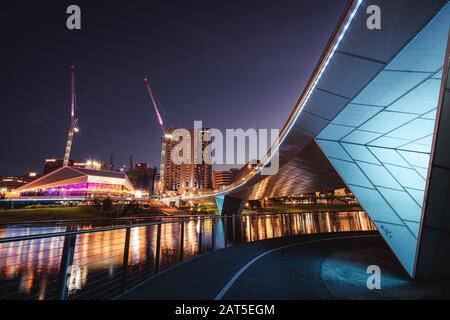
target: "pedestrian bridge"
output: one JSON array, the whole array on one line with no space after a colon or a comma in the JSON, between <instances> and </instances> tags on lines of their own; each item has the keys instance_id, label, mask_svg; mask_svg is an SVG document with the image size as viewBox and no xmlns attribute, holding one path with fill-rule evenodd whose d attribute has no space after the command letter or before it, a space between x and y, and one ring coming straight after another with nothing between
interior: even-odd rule
<instances>
[{"instance_id":1,"label":"pedestrian bridge","mask_svg":"<svg viewBox=\"0 0 450 320\"><path fill-rule=\"evenodd\" d=\"M380 0L375 3L381 8L381 29L372 30L367 27L368 9L372 1L353 0L349 2L310 79L276 141L265 158L237 181L223 189L199 195L183 196L174 199L186 201L214 197L220 212L224 214L239 213L243 200L259 199L347 187L353 192L407 272L412 277L450 277L445 271L450 267L450 259L447 253L450 248L450 225L447 218L450 171L448 148L450 103L448 78L450 5L447 0L411 1ZM264 177L260 171L271 163L271 157L275 152L279 153L280 168L277 174Z\"/></svg>"}]
</instances>

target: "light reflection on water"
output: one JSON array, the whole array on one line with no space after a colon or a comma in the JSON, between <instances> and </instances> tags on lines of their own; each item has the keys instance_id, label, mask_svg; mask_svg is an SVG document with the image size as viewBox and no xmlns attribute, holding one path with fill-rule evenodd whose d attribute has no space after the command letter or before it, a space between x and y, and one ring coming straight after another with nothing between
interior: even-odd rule
<instances>
[{"instance_id":1,"label":"light reflection on water","mask_svg":"<svg viewBox=\"0 0 450 320\"><path fill-rule=\"evenodd\" d=\"M310 213L258 216L246 216L242 218L216 218L214 222L210 219L202 220L194 218L183 223L168 223L160 225L160 249L159 264L156 256L158 241L158 225L153 225L130 228L128 258L124 254L126 234L126 229L77 234L71 271L68 277L68 298L104 298L119 293L124 287L124 277L129 286L155 273L157 267L161 271L199 254L234 244L291 235L332 232L376 230L364 212L334 212L332 213ZM61 236L0 244L0 299L22 298L43 299L54 299L60 296L62 274L60 272L64 245L68 237ZM56 227L0 228L0 238L29 235L33 234L65 231L65 227ZM87 229L91 226L80 226L79 229Z\"/></svg>"}]
</instances>

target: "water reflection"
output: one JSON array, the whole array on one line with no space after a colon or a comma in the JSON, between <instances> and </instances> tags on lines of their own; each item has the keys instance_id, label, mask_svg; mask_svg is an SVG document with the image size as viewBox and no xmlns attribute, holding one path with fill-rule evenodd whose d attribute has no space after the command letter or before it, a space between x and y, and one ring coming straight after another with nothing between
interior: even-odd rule
<instances>
[{"instance_id":1,"label":"water reflection","mask_svg":"<svg viewBox=\"0 0 450 320\"><path fill-rule=\"evenodd\" d=\"M66 236L53 237L0 244L0 298L5 299L27 298L36 299L51 299L60 298L63 291L63 279L67 281L67 297L80 299L87 298L108 298L149 276L202 253L239 243L292 235L331 232L376 230L364 212L335 212L333 213L310 213L227 217L202 220L196 217L184 222L177 222L115 230L79 234L72 237ZM64 232L66 227L49 227L48 231L36 226L36 228L13 228L0 230L0 237L10 237L52 232ZM73 256L66 276L64 265L68 256ZM88 229L90 226L81 226L77 229ZM68 254L73 243L73 255Z\"/></svg>"}]
</instances>

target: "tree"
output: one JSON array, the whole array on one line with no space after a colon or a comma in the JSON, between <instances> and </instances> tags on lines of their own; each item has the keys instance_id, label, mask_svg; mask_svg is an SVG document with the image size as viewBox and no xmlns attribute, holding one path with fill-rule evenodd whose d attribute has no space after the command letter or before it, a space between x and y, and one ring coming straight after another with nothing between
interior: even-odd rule
<instances>
[{"instance_id":1,"label":"tree","mask_svg":"<svg viewBox=\"0 0 450 320\"><path fill-rule=\"evenodd\" d=\"M94 198L92 204L93 202L93 207L96 209L100 209L102 205L102 204L98 198Z\"/></svg>"},{"instance_id":2,"label":"tree","mask_svg":"<svg viewBox=\"0 0 450 320\"><path fill-rule=\"evenodd\" d=\"M113 202L110 197L108 197L103 200L103 210L106 211L111 211L113 207Z\"/></svg>"}]
</instances>

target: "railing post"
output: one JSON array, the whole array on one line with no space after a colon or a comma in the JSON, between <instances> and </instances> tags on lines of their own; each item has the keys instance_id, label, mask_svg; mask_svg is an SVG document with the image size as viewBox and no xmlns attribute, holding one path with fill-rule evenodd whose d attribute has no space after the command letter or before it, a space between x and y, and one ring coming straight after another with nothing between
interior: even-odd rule
<instances>
[{"instance_id":1,"label":"railing post","mask_svg":"<svg viewBox=\"0 0 450 320\"><path fill-rule=\"evenodd\" d=\"M228 238L228 218L226 217L221 217L219 218L221 221L223 226L224 232L224 248L227 248Z\"/></svg>"},{"instance_id":2,"label":"railing post","mask_svg":"<svg viewBox=\"0 0 450 320\"><path fill-rule=\"evenodd\" d=\"M200 219L199 222L200 226L199 224L199 236L198 240L199 246L199 250L198 255L201 255L202 253L202 237L203 239L202 234L202 219Z\"/></svg>"},{"instance_id":3,"label":"railing post","mask_svg":"<svg viewBox=\"0 0 450 320\"><path fill-rule=\"evenodd\" d=\"M242 243L246 242L244 241L246 233L246 231L244 227L244 218L241 214L240 218L241 230L241 237L242 235L241 239Z\"/></svg>"},{"instance_id":4,"label":"railing post","mask_svg":"<svg viewBox=\"0 0 450 320\"><path fill-rule=\"evenodd\" d=\"M184 225L184 221L181 221L180 226L180 262L182 262L184 258L184 229L185 231Z\"/></svg>"},{"instance_id":5,"label":"railing post","mask_svg":"<svg viewBox=\"0 0 450 320\"><path fill-rule=\"evenodd\" d=\"M267 217L265 214L263 217L264 234L264 240L267 240L268 239L268 235L267 228L268 228L267 223Z\"/></svg>"},{"instance_id":6,"label":"railing post","mask_svg":"<svg viewBox=\"0 0 450 320\"><path fill-rule=\"evenodd\" d=\"M147 257L152 257L152 259L149 258L147 261L148 266L150 267L150 265L154 264L154 259L152 247L153 241L152 232L155 228L152 227L154 226L145 226L146 242L147 244L146 249L146 253Z\"/></svg>"},{"instance_id":7,"label":"railing post","mask_svg":"<svg viewBox=\"0 0 450 320\"><path fill-rule=\"evenodd\" d=\"M64 300L67 298L67 294L68 268L72 266L75 248L76 242L76 235L70 234L65 236L64 240L63 253L62 251L59 273L60 288L58 293L60 300ZM66 226L66 232L71 232L75 231L76 227L72 225Z\"/></svg>"},{"instance_id":8,"label":"railing post","mask_svg":"<svg viewBox=\"0 0 450 320\"><path fill-rule=\"evenodd\" d=\"M253 222L252 215L249 215L248 217L249 233L249 242L252 242L253 241L252 236L252 224Z\"/></svg>"},{"instance_id":9,"label":"railing post","mask_svg":"<svg viewBox=\"0 0 450 320\"><path fill-rule=\"evenodd\" d=\"M271 215L272 232L272 238L275 238L276 237L275 232L274 219L274 215Z\"/></svg>"},{"instance_id":10,"label":"railing post","mask_svg":"<svg viewBox=\"0 0 450 320\"><path fill-rule=\"evenodd\" d=\"M155 273L156 275L159 271L160 267L160 254L161 236L161 224L158 224L157 229L157 239L156 244L155 261L155 265L154 267Z\"/></svg>"},{"instance_id":11,"label":"railing post","mask_svg":"<svg viewBox=\"0 0 450 320\"><path fill-rule=\"evenodd\" d=\"M293 234L292 223L291 218L291 214L288 213L287 218L288 216L289 231L291 237Z\"/></svg>"},{"instance_id":12,"label":"railing post","mask_svg":"<svg viewBox=\"0 0 450 320\"><path fill-rule=\"evenodd\" d=\"M259 228L260 216L256 215L256 232L255 241L259 240Z\"/></svg>"},{"instance_id":13,"label":"railing post","mask_svg":"<svg viewBox=\"0 0 450 320\"><path fill-rule=\"evenodd\" d=\"M123 257L122 272L123 270L123 289L125 290L127 286L128 263L129 257L130 238L131 232L131 227L127 227L129 228L126 228L125 241Z\"/></svg>"},{"instance_id":14,"label":"railing post","mask_svg":"<svg viewBox=\"0 0 450 320\"><path fill-rule=\"evenodd\" d=\"M212 251L216 250L215 249L215 243L216 245L215 236L215 217L212 217L211 222L212 227L211 228L211 239Z\"/></svg>"},{"instance_id":15,"label":"railing post","mask_svg":"<svg viewBox=\"0 0 450 320\"><path fill-rule=\"evenodd\" d=\"M232 243L235 244L236 242L236 217L234 214L231 219L232 219Z\"/></svg>"}]
</instances>

